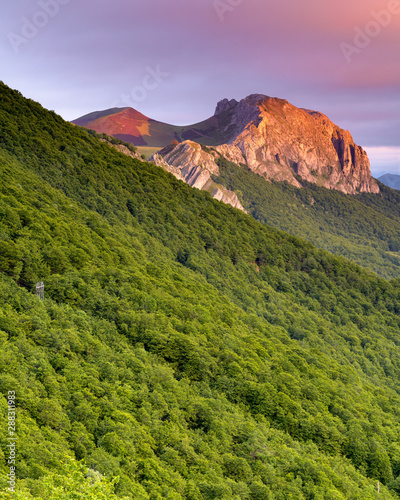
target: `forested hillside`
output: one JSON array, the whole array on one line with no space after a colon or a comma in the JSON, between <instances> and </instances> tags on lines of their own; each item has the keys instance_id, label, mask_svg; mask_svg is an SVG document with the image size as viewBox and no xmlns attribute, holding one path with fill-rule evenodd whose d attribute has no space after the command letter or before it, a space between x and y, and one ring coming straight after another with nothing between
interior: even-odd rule
<instances>
[{"instance_id":1,"label":"forested hillside","mask_svg":"<svg viewBox=\"0 0 400 500\"><path fill-rule=\"evenodd\" d=\"M17 498L63 499L82 498L113 498L112 494L136 500L180 500L397 499L400 494L400 282L385 280L351 262L313 247L310 243L271 228L181 182L158 167L127 157L0 83L0 351L1 421L7 422L7 391L16 392L18 449L17 462ZM5 430L0 436L1 485L6 499L7 437ZM45 282L45 301L35 297L36 282Z\"/></svg>"},{"instance_id":2,"label":"forested hillside","mask_svg":"<svg viewBox=\"0 0 400 500\"><path fill-rule=\"evenodd\" d=\"M297 188L287 183L266 181L243 165L239 166L221 157L219 161L220 172L219 176L214 176L215 181L221 183L238 194L244 208L258 220L272 226L308 240L318 247L346 257L388 279L400 277L400 193L380 184L380 194L366 193L354 195L345 194L335 190L329 190L296 177L303 187Z\"/></svg>"}]
</instances>

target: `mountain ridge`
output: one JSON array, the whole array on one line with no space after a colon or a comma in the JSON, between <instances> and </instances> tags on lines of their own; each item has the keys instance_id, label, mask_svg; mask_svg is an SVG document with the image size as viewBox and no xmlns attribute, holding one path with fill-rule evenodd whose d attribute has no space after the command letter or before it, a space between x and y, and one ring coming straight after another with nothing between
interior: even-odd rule
<instances>
[{"instance_id":1,"label":"mountain ridge","mask_svg":"<svg viewBox=\"0 0 400 500\"><path fill-rule=\"evenodd\" d=\"M400 190L400 175L390 173L386 173L378 178L378 180L387 186L393 189Z\"/></svg>"},{"instance_id":2,"label":"mountain ridge","mask_svg":"<svg viewBox=\"0 0 400 500\"><path fill-rule=\"evenodd\" d=\"M296 176L319 185L347 193L369 192L378 193L380 188L371 175L368 157L365 151L355 143L349 131L344 130L337 126L323 114L319 112L295 107L286 100L267 96L262 94L252 94L240 101L224 99L218 102L213 116L197 124L179 127L155 121L130 108L112 109L105 112L94 113L72 122L134 143L164 148L174 141L186 143L185 153L180 159L181 165L187 165L191 155L197 157L190 141L202 144L214 149L216 156L221 155L226 159L237 164L243 163L253 171L270 180L286 181L296 186L301 186ZM174 152L175 162L171 167L178 168L178 149ZM202 158L197 164L191 163L192 168L202 167ZM219 167L215 164L210 171ZM168 163L168 159L164 158L164 163Z\"/></svg>"},{"instance_id":3,"label":"mountain ridge","mask_svg":"<svg viewBox=\"0 0 400 500\"><path fill-rule=\"evenodd\" d=\"M388 279L398 277L400 268L400 248L397 233L400 227L396 214L391 223L390 210L397 214L395 207L398 201L394 193L390 194L381 184L380 194L375 201L376 193L360 193L356 196L342 197L340 191L335 189L324 192L324 186L320 186L318 182L309 182L296 175L293 190L284 183L259 176L246 165L242 152L237 155L234 163L226 160L230 152L228 144L220 146L208 146L191 141L174 141L150 158L154 163L193 187L208 191L213 197L250 214L258 220L296 236L304 237L318 247L342 255ZM235 122L234 111L240 103L235 100L224 99L217 103L214 114L220 117L220 123L224 122L228 129L231 122ZM314 120L321 120L331 124L330 120L323 114L309 109L298 109L301 116L307 115ZM280 108L284 106L291 107L287 100L279 100L271 98L269 102ZM248 100L255 102L265 99L261 94L250 95ZM253 109L253 118L262 121L259 113ZM247 114L250 111L245 100L240 107L247 107ZM235 133L230 128L229 134L235 138ZM387 202L387 209L382 209Z\"/></svg>"}]
</instances>

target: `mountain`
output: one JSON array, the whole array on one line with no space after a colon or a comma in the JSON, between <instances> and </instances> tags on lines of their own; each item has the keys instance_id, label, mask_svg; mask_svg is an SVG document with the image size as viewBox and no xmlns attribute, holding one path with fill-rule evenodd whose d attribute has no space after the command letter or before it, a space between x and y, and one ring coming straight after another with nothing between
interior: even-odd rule
<instances>
[{"instance_id":1,"label":"mountain","mask_svg":"<svg viewBox=\"0 0 400 500\"><path fill-rule=\"evenodd\" d=\"M187 183L192 187L209 192L213 198L228 204L243 211L245 211L235 192L226 188L222 183L217 183L212 179L219 174L219 169L212 156L204 150L209 148L206 148L202 145L189 140L182 143L175 141L166 148L152 156L150 160L172 174L177 178Z\"/></svg>"},{"instance_id":2,"label":"mountain","mask_svg":"<svg viewBox=\"0 0 400 500\"><path fill-rule=\"evenodd\" d=\"M186 184L155 165L125 155L86 130L75 127L0 82L0 416L6 422L11 401L16 401L18 446L16 500L58 500L69 497L104 498L200 500L375 499L400 499L400 280L387 281L345 259L313 247L310 243L272 228ZM7 434L0 435L0 487L4 492L9 471ZM370 203L390 218L393 211L387 197L375 196ZM42 280L45 286L44 301L36 296L34 286Z\"/></svg>"},{"instance_id":3,"label":"mountain","mask_svg":"<svg viewBox=\"0 0 400 500\"><path fill-rule=\"evenodd\" d=\"M370 178L371 192L360 193L356 196L348 195L337 189L325 189L326 183L315 173L313 178L305 174L306 180L291 170L285 172L283 167L276 164L260 177L258 168L251 168L251 151L244 138L243 145L247 160L237 151L237 147L227 144L220 146L206 146L190 140L180 142L175 140L152 157L152 161L191 186L208 191L213 197L253 215L257 220L308 240L317 246L348 258L386 278L400 277L400 220L398 210L400 200L397 195ZM229 141L242 136L246 123L273 122L273 129L282 130L273 137L288 136L295 131L299 137L304 134L298 150L304 150L304 144L312 137L311 129L321 138L317 150L334 156L333 142L326 138L333 135L346 135L320 114L295 108L284 101L258 96L253 96L241 102L224 100L217 105L214 118L224 139ZM323 119L327 125L315 131L309 123ZM366 165L363 171L367 180L370 166ZM352 182L351 175L338 188ZM267 154L269 145L264 152L258 152L258 158ZM296 142L288 142L290 148L299 147ZM293 150L286 153L286 159L295 154ZM290 116L290 130L284 131ZM260 136L259 132L252 130L253 137ZM279 147L282 152L287 147L283 143ZM265 145L269 141L267 137L260 142ZM331 183L334 176L324 176ZM276 180L268 178L276 172ZM290 184L281 181L286 178ZM236 161L227 161L228 157Z\"/></svg>"},{"instance_id":4,"label":"mountain","mask_svg":"<svg viewBox=\"0 0 400 500\"><path fill-rule=\"evenodd\" d=\"M387 186L393 189L400 190L400 175L392 174L387 173L382 176L378 178L378 180Z\"/></svg>"},{"instance_id":5,"label":"mountain","mask_svg":"<svg viewBox=\"0 0 400 500\"><path fill-rule=\"evenodd\" d=\"M129 107L125 108L114 108L99 112L90 113L73 121L72 123L86 128L95 130L98 133L105 133L131 143L136 146L160 147L160 149L175 140L181 141L188 140L198 141L202 142L210 140L213 144L218 142L219 138L219 123L217 117L212 117L200 123L188 126L176 126L168 124L151 119L134 109Z\"/></svg>"},{"instance_id":6,"label":"mountain","mask_svg":"<svg viewBox=\"0 0 400 500\"><path fill-rule=\"evenodd\" d=\"M99 134L105 134L138 146L147 146L152 147L170 143L174 145L179 143L176 139L204 137L203 133L207 134L210 129L215 133L217 121L213 118L202 123L188 127L176 127L150 119L131 108L114 108L106 111L92 113L74 121L73 123L95 131ZM196 162L201 147L196 143L190 142L194 153L190 157L191 163L186 171L182 163L178 169L158 159L157 164L193 187L207 191L216 199L227 203L240 210L244 210L235 193L226 189L223 185L217 184L211 179L210 170L199 167ZM218 173L218 168L215 164L215 168L211 168L212 173Z\"/></svg>"},{"instance_id":7,"label":"mountain","mask_svg":"<svg viewBox=\"0 0 400 500\"><path fill-rule=\"evenodd\" d=\"M355 144L350 133L337 127L324 114L295 107L285 100L254 94L240 101L224 99L218 103L214 116L201 123L185 127L176 127L151 120L130 108L114 109L99 113L94 113L74 121L74 123L138 144L169 147L160 153L166 163L178 168L182 164L211 172L219 169L215 160L220 156L237 164L244 164L253 171L269 179L288 182L300 187L298 177L325 187L352 194L360 192L379 192L378 185L371 175L369 162L366 152ZM196 154L193 141L210 147L208 151L214 158L204 155L205 159ZM184 150L178 143L173 151L169 145L173 141L184 142ZM197 164L190 162L190 157L196 158ZM168 162L172 154L174 159L173 164Z\"/></svg>"}]
</instances>

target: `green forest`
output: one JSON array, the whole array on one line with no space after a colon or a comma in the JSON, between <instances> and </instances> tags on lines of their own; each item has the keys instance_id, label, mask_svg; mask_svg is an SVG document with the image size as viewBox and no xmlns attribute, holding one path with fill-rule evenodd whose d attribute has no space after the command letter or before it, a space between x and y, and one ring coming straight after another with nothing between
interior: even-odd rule
<instances>
[{"instance_id":1,"label":"green forest","mask_svg":"<svg viewBox=\"0 0 400 500\"><path fill-rule=\"evenodd\" d=\"M297 176L297 180L303 185L299 189L285 182L267 181L244 165L239 166L226 160L221 156L218 161L220 173L212 178L237 193L246 211L262 222L294 235L308 240L319 248L324 249L347 258L363 266L388 279L400 277L400 193L391 189L380 183L380 194L367 194L347 195L335 190L330 190L308 182Z\"/></svg>"},{"instance_id":2,"label":"green forest","mask_svg":"<svg viewBox=\"0 0 400 500\"><path fill-rule=\"evenodd\" d=\"M0 82L0 416L2 423L0 437L0 498L63 500L75 499L186 500L359 500L400 498L400 279L387 280L344 258L314 247L311 243L271 227L192 188L156 166L123 155L87 131L74 126ZM16 493L7 492L7 391L15 391L17 447ZM366 197L370 207L389 219L382 197L376 205ZM42 280L46 288L43 302L36 296L35 285Z\"/></svg>"}]
</instances>

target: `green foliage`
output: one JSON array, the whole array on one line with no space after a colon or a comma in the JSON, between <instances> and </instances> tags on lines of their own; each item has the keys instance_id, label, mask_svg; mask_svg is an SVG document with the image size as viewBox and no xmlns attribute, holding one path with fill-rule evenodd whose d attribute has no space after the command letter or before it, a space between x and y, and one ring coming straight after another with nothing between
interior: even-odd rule
<instances>
[{"instance_id":1,"label":"green foliage","mask_svg":"<svg viewBox=\"0 0 400 500\"><path fill-rule=\"evenodd\" d=\"M238 166L221 157L218 161L221 174L213 177L214 181L222 184L231 190L235 191L246 210L260 221L296 236L305 238L318 247L345 257L373 271L386 278L400 277L400 194L380 184L381 191L380 195L372 194L346 195L340 192L323 188L298 178L303 187L297 188L284 182L267 182L251 171L244 165Z\"/></svg>"},{"instance_id":2,"label":"green foliage","mask_svg":"<svg viewBox=\"0 0 400 500\"><path fill-rule=\"evenodd\" d=\"M110 136L104 133L98 134L100 133L96 133L96 131L91 129L87 129L88 133L93 136L97 138L107 142L112 145L123 145L133 153L137 151L137 148L130 143L129 143L118 138L113 136Z\"/></svg>"},{"instance_id":3,"label":"green foliage","mask_svg":"<svg viewBox=\"0 0 400 500\"><path fill-rule=\"evenodd\" d=\"M400 355L399 342L400 282L386 281L348 261L313 247L310 243L271 228L181 182L155 166L127 158L82 129L73 127L0 83L0 243L0 418L6 422L8 390L16 391L18 447L17 482L20 497L75 498L95 487L102 493L132 499L336 499L377 499L376 480L382 482L380 498L398 499L400 468ZM6 433L0 434L1 488L6 490ZM60 462L71 453L88 467L71 462L65 471ZM45 281L45 301L35 297L36 281Z\"/></svg>"},{"instance_id":4,"label":"green foliage","mask_svg":"<svg viewBox=\"0 0 400 500\"><path fill-rule=\"evenodd\" d=\"M114 494L114 485L117 483L119 478L115 478L111 482L94 471L88 470L84 465L73 460L68 457L66 462L62 464L62 468L60 473L54 473L43 478L40 497L32 496L28 489L21 489L15 492L7 492L1 497L5 499L26 500L85 500L116 500L122 498ZM142 500L149 497L140 495L141 491L138 491L139 495L135 497Z\"/></svg>"}]
</instances>

